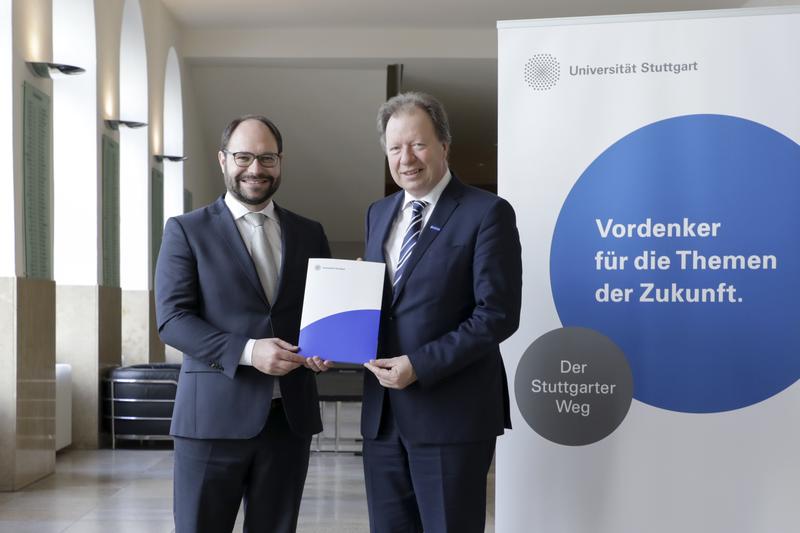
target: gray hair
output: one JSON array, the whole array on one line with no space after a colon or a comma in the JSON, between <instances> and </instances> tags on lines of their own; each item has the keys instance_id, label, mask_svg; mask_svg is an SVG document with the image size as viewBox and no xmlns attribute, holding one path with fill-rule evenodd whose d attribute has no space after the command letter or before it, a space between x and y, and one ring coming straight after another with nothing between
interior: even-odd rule
<instances>
[{"instance_id":1,"label":"gray hair","mask_svg":"<svg viewBox=\"0 0 800 533\"><path fill-rule=\"evenodd\" d=\"M431 118L438 141L450 145L452 140L447 116L443 106L437 99L428 94L420 92L405 92L394 96L380 106L378 113L377 124L381 146L384 150L386 149L385 140L386 126L391 117L403 112L408 112L415 108L422 110Z\"/></svg>"}]
</instances>

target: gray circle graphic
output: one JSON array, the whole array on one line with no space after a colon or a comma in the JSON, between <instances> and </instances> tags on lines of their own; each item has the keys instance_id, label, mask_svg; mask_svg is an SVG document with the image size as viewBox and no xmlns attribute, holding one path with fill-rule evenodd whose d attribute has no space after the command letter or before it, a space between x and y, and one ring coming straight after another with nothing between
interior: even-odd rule
<instances>
[{"instance_id":1,"label":"gray circle graphic","mask_svg":"<svg viewBox=\"0 0 800 533\"><path fill-rule=\"evenodd\" d=\"M621 424L628 412L633 396L633 378L627 359L617 345L607 337L594 330L578 327L567 327L551 331L536 339L524 353L517 368L515 378L515 394L518 406L526 422L539 435L557 444L576 446L591 444L608 436Z\"/></svg>"},{"instance_id":2,"label":"gray circle graphic","mask_svg":"<svg viewBox=\"0 0 800 533\"><path fill-rule=\"evenodd\" d=\"M524 78L529 87L538 91L548 90L557 84L560 78L560 64L556 58L552 55L547 53L542 53L533 55L526 63L524 70Z\"/></svg>"}]
</instances>

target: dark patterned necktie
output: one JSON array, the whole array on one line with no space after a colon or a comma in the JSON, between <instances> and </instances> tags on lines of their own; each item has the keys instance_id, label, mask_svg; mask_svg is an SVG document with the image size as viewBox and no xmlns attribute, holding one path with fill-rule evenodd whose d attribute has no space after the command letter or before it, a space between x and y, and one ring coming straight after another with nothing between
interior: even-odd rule
<instances>
[{"instance_id":1,"label":"dark patterned necktie","mask_svg":"<svg viewBox=\"0 0 800 533\"><path fill-rule=\"evenodd\" d=\"M422 228L423 215L423 211L429 202L414 199L411 203L412 215L407 229L404 235L399 255L399 258L392 287L396 287L400 280L402 279L405 268L416 244Z\"/></svg>"}]
</instances>

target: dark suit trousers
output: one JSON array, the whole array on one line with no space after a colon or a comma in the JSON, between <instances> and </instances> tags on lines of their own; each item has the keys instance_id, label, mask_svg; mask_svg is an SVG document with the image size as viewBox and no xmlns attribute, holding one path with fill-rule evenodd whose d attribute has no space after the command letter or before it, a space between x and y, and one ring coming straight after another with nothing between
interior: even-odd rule
<instances>
[{"instance_id":1,"label":"dark suit trousers","mask_svg":"<svg viewBox=\"0 0 800 533\"><path fill-rule=\"evenodd\" d=\"M177 533L219 533L232 531L240 504L244 499L244 531L248 533L290 533L296 530L298 514L309 461L310 436L298 436L290 431L281 401L274 401L268 419L260 434L251 439L197 439L174 437L174 513Z\"/></svg>"},{"instance_id":2,"label":"dark suit trousers","mask_svg":"<svg viewBox=\"0 0 800 533\"><path fill-rule=\"evenodd\" d=\"M483 533L485 528L486 488L487 477L495 447L496 439L468 443L422 444L409 442L400 435L386 394L379 433L377 439L364 439L363 456L371 533Z\"/></svg>"}]
</instances>

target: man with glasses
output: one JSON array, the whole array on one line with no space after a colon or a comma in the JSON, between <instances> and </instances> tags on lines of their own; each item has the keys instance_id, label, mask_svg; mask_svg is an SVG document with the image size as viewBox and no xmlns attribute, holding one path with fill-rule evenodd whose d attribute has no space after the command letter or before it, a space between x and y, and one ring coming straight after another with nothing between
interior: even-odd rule
<instances>
[{"instance_id":1,"label":"man with glasses","mask_svg":"<svg viewBox=\"0 0 800 533\"><path fill-rule=\"evenodd\" d=\"M272 200L281 183L282 137L277 127L265 116L249 115L234 119L224 130L218 157L227 192L210 205L167 221L156 270L156 299L158 327L162 341L184 352L171 429L174 440L174 513L177 533L231 531L243 500L245 531L294 532L308 465L311 436L322 429L313 372L324 371L331 364L316 357L306 359L296 353L308 258L330 257L329 245L321 225L276 205Z\"/></svg>"}]
</instances>

